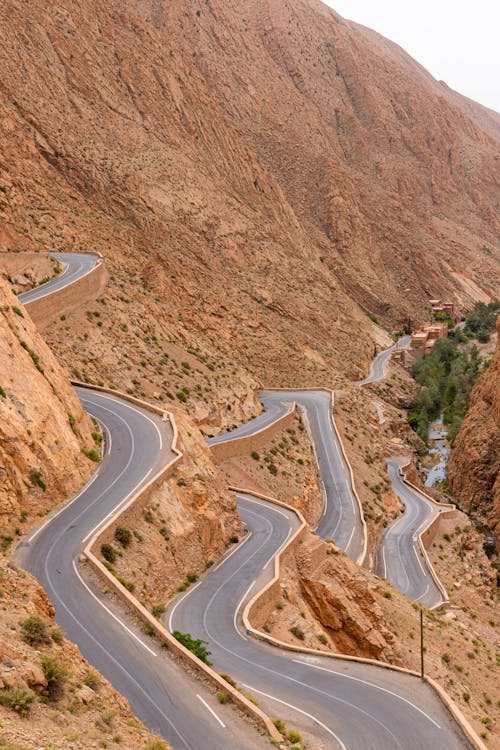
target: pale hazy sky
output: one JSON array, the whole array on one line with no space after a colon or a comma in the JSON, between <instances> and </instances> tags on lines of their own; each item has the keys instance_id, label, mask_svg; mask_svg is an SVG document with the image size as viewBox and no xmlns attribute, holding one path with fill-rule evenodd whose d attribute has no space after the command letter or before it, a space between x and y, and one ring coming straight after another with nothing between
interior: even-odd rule
<instances>
[{"instance_id":1,"label":"pale hazy sky","mask_svg":"<svg viewBox=\"0 0 500 750\"><path fill-rule=\"evenodd\" d=\"M429 71L436 79L444 81L452 88L500 113L500 0L322 0L344 17L370 27L398 44Z\"/></svg>"}]
</instances>

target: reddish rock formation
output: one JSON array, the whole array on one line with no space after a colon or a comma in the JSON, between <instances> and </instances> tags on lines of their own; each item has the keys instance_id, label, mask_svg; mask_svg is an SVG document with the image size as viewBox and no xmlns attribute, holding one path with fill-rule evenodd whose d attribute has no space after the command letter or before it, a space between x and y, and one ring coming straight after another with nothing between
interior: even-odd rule
<instances>
[{"instance_id":1,"label":"reddish rock formation","mask_svg":"<svg viewBox=\"0 0 500 750\"><path fill-rule=\"evenodd\" d=\"M335 384L340 373L352 378L364 370L372 353L371 326L362 308L397 326L410 315L423 316L429 295L451 296L459 308L471 302L471 278L493 296L499 288L496 141L498 116L450 92L394 45L345 20L315 0L218 0L185 2L61 2L51 9L41 0L12 0L0 9L0 174L2 216L16 245L27 237L62 250L97 248L106 256L112 276L102 328L97 332L83 314L50 332L50 341L64 359L93 378L147 391L143 379L169 391L145 353L131 351L132 365L141 366L141 385L132 384L122 354L147 336L227 357L232 387L242 382L241 366L269 384ZM116 324L126 313L128 330ZM76 324L92 335L83 340Z\"/></svg>"},{"instance_id":2,"label":"reddish rock formation","mask_svg":"<svg viewBox=\"0 0 500 750\"><path fill-rule=\"evenodd\" d=\"M461 508L473 516L482 518L493 532L498 548L500 540L500 317L497 322L498 339L495 353L491 365L478 381L472 392L470 407L455 441L447 469L447 475L453 494Z\"/></svg>"},{"instance_id":3,"label":"reddish rock formation","mask_svg":"<svg viewBox=\"0 0 500 750\"><path fill-rule=\"evenodd\" d=\"M18 536L54 506L80 487L95 466L82 452L82 448L96 447L91 436L92 424L70 386L67 376L35 328L26 311L11 292L6 281L0 277L0 525L4 548L13 540L14 528Z\"/></svg>"}]
</instances>

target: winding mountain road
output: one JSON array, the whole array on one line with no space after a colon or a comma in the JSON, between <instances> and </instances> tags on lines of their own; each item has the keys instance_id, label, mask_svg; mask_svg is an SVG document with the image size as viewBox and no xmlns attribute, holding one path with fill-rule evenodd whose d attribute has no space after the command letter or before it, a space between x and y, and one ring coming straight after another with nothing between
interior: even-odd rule
<instances>
[{"instance_id":1,"label":"winding mountain road","mask_svg":"<svg viewBox=\"0 0 500 750\"><path fill-rule=\"evenodd\" d=\"M205 747L226 749L243 748L250 750L267 746L251 726L241 720L235 712L220 706L212 693L165 654L154 639L148 638L121 610L102 594L100 582L96 584L77 563L84 544L115 510L122 506L133 493L147 482L150 476L174 457L171 448L172 430L169 423L118 398L90 390L76 388L84 408L102 424L105 430L106 454L96 473L79 493L16 548L15 562L36 576L55 607L57 621L69 639L76 643L84 655L128 700L135 714L153 731L165 737L176 750L200 750ZM224 726L211 715L207 705L216 711Z\"/></svg>"},{"instance_id":2,"label":"winding mountain road","mask_svg":"<svg viewBox=\"0 0 500 750\"><path fill-rule=\"evenodd\" d=\"M398 471L404 460L392 459L387 462L389 475L394 491L404 504L405 511L387 530L379 546L376 557L375 572L415 601L430 607L443 600L442 594L429 570L427 563L420 550L417 538L419 531L433 518L441 512L438 506L429 501L426 497L405 484Z\"/></svg>"},{"instance_id":3,"label":"winding mountain road","mask_svg":"<svg viewBox=\"0 0 500 750\"><path fill-rule=\"evenodd\" d=\"M304 655L270 646L247 636L242 628L240 620L244 604L272 575L272 561L276 552L298 525L297 515L283 508L247 495L238 495L238 510L249 531L244 541L196 586L171 605L164 618L170 630L195 633L209 642L214 664L219 671L228 673L256 697L267 712L295 722L323 740L325 748L348 750L367 748L371 750L409 750L467 748L468 744L449 714L428 685L406 674L369 665L326 657Z\"/></svg>"},{"instance_id":4,"label":"winding mountain road","mask_svg":"<svg viewBox=\"0 0 500 750\"><path fill-rule=\"evenodd\" d=\"M170 459L171 427L165 422L119 398L87 389L76 389L86 409L104 426L106 454L96 473L83 490L49 518L16 549L16 562L31 571L40 581L55 606L59 624L87 657L128 699L135 713L154 731L161 733L178 750L259 748L264 740L228 707L215 705L213 695L162 654L155 641L147 639L100 590L77 561L86 540L160 467ZM448 750L470 747L455 722L428 685L409 675L355 662L292 653L256 641L240 630L242 605L272 573L272 561L278 549L286 542L298 521L294 513L248 496L240 496L237 504L249 532L242 542L180 599L174 602L167 614L169 625L208 639L215 669L232 674L273 715L284 715L323 739L325 748L351 750L366 747L375 750L441 748ZM278 414L290 399L304 407L321 471L334 480L327 490L326 523L346 524L338 510L328 506L344 494L338 483L346 469L331 456L333 442L329 401L323 392L291 392L265 392L262 397ZM356 536L353 511L346 548ZM52 281L37 290L43 296ZM245 426L256 429L257 419Z\"/></svg>"},{"instance_id":5,"label":"winding mountain road","mask_svg":"<svg viewBox=\"0 0 500 750\"><path fill-rule=\"evenodd\" d=\"M19 295L19 300L24 304L29 304L30 302L58 291L91 272L101 260L97 254L91 253L61 253L55 252L50 255L60 262L64 267L62 272L47 282Z\"/></svg>"},{"instance_id":6,"label":"winding mountain road","mask_svg":"<svg viewBox=\"0 0 500 750\"><path fill-rule=\"evenodd\" d=\"M255 433L287 412L294 402L302 409L314 449L316 457L325 499L323 511L316 528L317 533L324 538L332 538L341 549L353 560L361 562L365 548L365 531L359 506L353 494L348 477L348 472L337 437L331 422L331 393L325 390L260 391L259 398L265 409L264 413L255 419L230 433L233 438ZM227 440L228 436L224 434L221 438L217 437L208 440L212 444Z\"/></svg>"},{"instance_id":7,"label":"winding mountain road","mask_svg":"<svg viewBox=\"0 0 500 750\"><path fill-rule=\"evenodd\" d=\"M443 600L443 594L436 582L428 563L421 550L418 536L431 519L441 512L438 506L431 502L421 493L415 490L405 483L400 476L399 467L408 461L401 459L391 459L386 462L393 490L404 506L404 513L391 524L378 543L375 558L375 572L411 598L428 607L438 606ZM385 377L387 365L394 348L406 346L412 337L407 336L400 339L397 344L378 354L372 363L369 377L356 383L361 386L376 382ZM380 406L373 402L380 418Z\"/></svg>"},{"instance_id":8,"label":"winding mountain road","mask_svg":"<svg viewBox=\"0 0 500 750\"><path fill-rule=\"evenodd\" d=\"M365 378L356 382L357 385L366 385L375 382L384 378L386 373L387 364L390 359L392 352L399 348L405 347L411 339L411 336L404 336L398 340L395 344L379 353L372 361L370 365L370 374Z\"/></svg>"}]
</instances>

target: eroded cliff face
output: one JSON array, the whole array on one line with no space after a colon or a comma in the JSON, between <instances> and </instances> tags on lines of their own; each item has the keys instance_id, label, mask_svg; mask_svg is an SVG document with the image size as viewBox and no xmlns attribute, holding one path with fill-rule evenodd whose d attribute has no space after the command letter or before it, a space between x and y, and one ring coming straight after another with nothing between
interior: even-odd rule
<instances>
[{"instance_id":1,"label":"eroded cliff face","mask_svg":"<svg viewBox=\"0 0 500 750\"><path fill-rule=\"evenodd\" d=\"M333 543L323 541L312 532L308 532L301 543L285 555L280 578L281 598L264 625L264 630L279 639L296 643L302 641L308 647L330 650L345 654L379 659L383 661L398 662L398 655L394 634L390 632L386 615L377 601L378 579L370 573L361 569L341 552Z\"/></svg>"},{"instance_id":2,"label":"eroded cliff face","mask_svg":"<svg viewBox=\"0 0 500 750\"><path fill-rule=\"evenodd\" d=\"M95 465L82 453L82 449L96 447L92 438L92 424L70 386L67 375L37 332L26 311L11 292L8 283L0 276L0 525L4 548L36 521L80 487L90 475Z\"/></svg>"},{"instance_id":3,"label":"eroded cliff face","mask_svg":"<svg viewBox=\"0 0 500 750\"><path fill-rule=\"evenodd\" d=\"M12 248L28 237L56 250L88 249L88 243L105 255L112 277L99 320L79 313L55 325L48 338L63 361L97 379L163 399L190 382L182 368L161 371L160 351L174 349L179 362L191 348L200 351L214 367L200 385L215 394L219 384L238 389L249 417L248 397L244 396L244 370L267 385L331 385L364 372L372 353L372 328L362 309L399 326L403 318L423 316L428 296L448 295L461 307L482 290L495 295L499 282L495 114L453 98L396 47L371 36L314 0L212 0L208 3L160 2L59 3L50 9L40 0L3 4L0 21L1 220L8 224ZM219 408L200 414L210 427L231 424L231 415ZM188 394L187 409L200 400Z\"/></svg>"},{"instance_id":4,"label":"eroded cliff face","mask_svg":"<svg viewBox=\"0 0 500 750\"><path fill-rule=\"evenodd\" d=\"M209 449L199 431L189 417L181 409L176 409L174 415L179 431L179 446L184 455L171 477L119 516L115 524L100 537L96 553L102 556L102 544L110 544L117 554L112 564L113 571L131 585L136 596L149 608L164 603L184 584L188 585L204 570L220 557L230 544L242 536L243 526L237 513L235 495L227 490L227 484L224 476L213 463ZM118 527L128 529L130 538L124 545L121 541Z\"/></svg>"},{"instance_id":5,"label":"eroded cliff face","mask_svg":"<svg viewBox=\"0 0 500 750\"><path fill-rule=\"evenodd\" d=\"M492 530L498 549L500 545L500 317L497 322L498 339L495 353L490 366L476 384L471 394L470 407L455 441L447 467L448 480L453 494L461 508L474 517L479 518Z\"/></svg>"}]
</instances>

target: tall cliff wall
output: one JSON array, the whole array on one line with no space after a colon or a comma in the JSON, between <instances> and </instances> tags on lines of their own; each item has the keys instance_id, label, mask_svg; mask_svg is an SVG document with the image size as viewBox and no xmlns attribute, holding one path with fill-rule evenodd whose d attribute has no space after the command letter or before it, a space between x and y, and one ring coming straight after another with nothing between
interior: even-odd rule
<instances>
[{"instance_id":1,"label":"tall cliff wall","mask_svg":"<svg viewBox=\"0 0 500 750\"><path fill-rule=\"evenodd\" d=\"M91 448L94 444L91 436L92 424L70 386L67 376L37 331L27 312L12 293L7 282L0 277L0 525L5 546L24 530L34 521L79 488L90 475L94 465L82 452L82 447Z\"/></svg>"},{"instance_id":2,"label":"tall cliff wall","mask_svg":"<svg viewBox=\"0 0 500 750\"><path fill-rule=\"evenodd\" d=\"M484 520L493 533L498 547L500 546L500 317L497 322L498 341L491 365L478 381L472 392L470 406L454 444L448 465L448 479L453 493L460 507L467 512Z\"/></svg>"}]
</instances>

